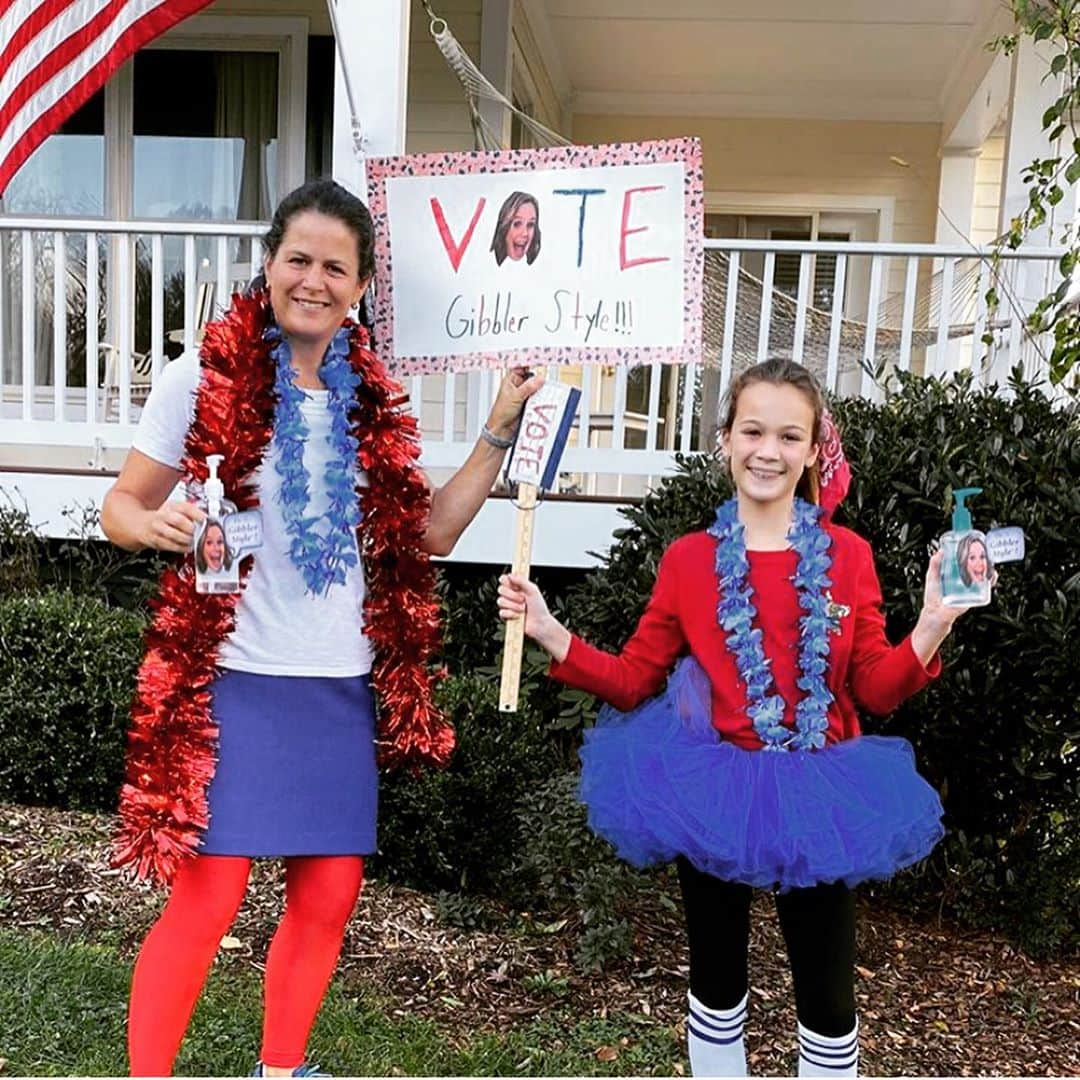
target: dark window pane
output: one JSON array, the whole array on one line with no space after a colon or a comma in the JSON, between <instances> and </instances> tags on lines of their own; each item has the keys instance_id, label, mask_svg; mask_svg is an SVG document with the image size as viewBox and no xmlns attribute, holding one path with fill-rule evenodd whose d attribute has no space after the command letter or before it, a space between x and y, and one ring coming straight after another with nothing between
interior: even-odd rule
<instances>
[{"instance_id":1,"label":"dark window pane","mask_svg":"<svg viewBox=\"0 0 1080 1080\"><path fill-rule=\"evenodd\" d=\"M311 35L308 39L307 143L306 164L306 180L328 177L332 174L334 55L334 42L332 37Z\"/></svg>"},{"instance_id":2,"label":"dark window pane","mask_svg":"<svg viewBox=\"0 0 1080 1080\"><path fill-rule=\"evenodd\" d=\"M136 217L226 220L267 219L277 200L277 172L278 58L275 53L192 50L148 50L136 55L134 81L134 213Z\"/></svg>"}]
</instances>

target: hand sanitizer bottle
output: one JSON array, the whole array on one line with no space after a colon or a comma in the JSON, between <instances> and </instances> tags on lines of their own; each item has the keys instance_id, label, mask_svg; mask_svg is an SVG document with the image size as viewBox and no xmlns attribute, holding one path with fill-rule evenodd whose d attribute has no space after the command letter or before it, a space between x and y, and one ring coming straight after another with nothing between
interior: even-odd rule
<instances>
[{"instance_id":1,"label":"hand sanitizer bottle","mask_svg":"<svg viewBox=\"0 0 1080 1080\"><path fill-rule=\"evenodd\" d=\"M972 526L971 514L964 500L981 493L981 488L962 488L953 491L955 503L952 515L952 529L941 537L942 558L941 569L942 600L947 606L964 608L987 605L990 601L994 568L990 558L986 535Z\"/></svg>"},{"instance_id":2,"label":"hand sanitizer bottle","mask_svg":"<svg viewBox=\"0 0 1080 1080\"><path fill-rule=\"evenodd\" d=\"M194 540L195 564L195 588L198 593L232 593L240 590L237 554L229 549L224 523L225 519L237 510L235 505L224 498L224 486L218 475L218 469L224 458L221 454L207 456L209 475L203 486L203 495L207 518L196 528Z\"/></svg>"}]
</instances>

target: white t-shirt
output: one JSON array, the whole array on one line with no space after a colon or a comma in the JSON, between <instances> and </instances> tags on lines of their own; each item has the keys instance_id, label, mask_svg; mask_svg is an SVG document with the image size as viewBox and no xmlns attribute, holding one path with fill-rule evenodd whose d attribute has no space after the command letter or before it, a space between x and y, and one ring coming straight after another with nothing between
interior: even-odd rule
<instances>
[{"instance_id":1,"label":"white t-shirt","mask_svg":"<svg viewBox=\"0 0 1080 1080\"><path fill-rule=\"evenodd\" d=\"M365 584L361 562L349 570L344 584L332 586L327 594L316 598L306 591L304 579L288 557L290 542L278 498L281 480L276 470L277 449L271 440L255 478L263 524L263 546L254 553L254 565L236 607L235 629L220 646L219 663L224 668L273 675L347 677L369 673L372 665L372 646L362 631ZM145 404L132 446L152 459L179 469L186 434L194 416L194 401L200 373L198 355L192 351L166 365ZM327 391L309 390L300 408L310 432L302 458L310 477L308 515L321 516L328 507L328 498L323 477L330 450L326 437L330 429L330 414L326 407ZM366 474L358 472L357 483L366 486Z\"/></svg>"}]
</instances>

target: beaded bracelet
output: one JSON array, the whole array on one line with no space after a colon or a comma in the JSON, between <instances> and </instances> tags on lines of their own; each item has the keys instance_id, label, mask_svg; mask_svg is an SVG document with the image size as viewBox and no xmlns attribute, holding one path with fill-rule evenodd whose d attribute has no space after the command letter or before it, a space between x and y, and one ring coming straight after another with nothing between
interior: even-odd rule
<instances>
[{"instance_id":1,"label":"beaded bracelet","mask_svg":"<svg viewBox=\"0 0 1080 1080\"><path fill-rule=\"evenodd\" d=\"M510 448L513 444L513 438L506 438L499 436L494 433L484 424L480 432L481 438L495 448L504 450Z\"/></svg>"}]
</instances>

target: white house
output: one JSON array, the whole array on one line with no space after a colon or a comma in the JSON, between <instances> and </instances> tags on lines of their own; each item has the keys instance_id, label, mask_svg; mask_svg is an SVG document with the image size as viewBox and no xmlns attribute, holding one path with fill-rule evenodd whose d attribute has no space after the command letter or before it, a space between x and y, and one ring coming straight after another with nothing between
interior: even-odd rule
<instances>
[{"instance_id":1,"label":"white house","mask_svg":"<svg viewBox=\"0 0 1080 1080\"><path fill-rule=\"evenodd\" d=\"M338 0L337 13L364 148L371 154L472 149L473 131L464 91L431 36L441 19L490 80L522 110L574 142L595 143L697 135L703 142L706 192L706 358L703 368L564 369L585 390L581 420L566 458L568 495L551 500L538 524L536 561L585 566L609 541L618 506L670 466L675 453L709 446L719 394L733 369L778 350L806 360L840 393L881 394L871 374L878 365L942 372L973 365L980 379L999 378L1018 359L1037 372L1046 361L1022 320L1052 279L1057 225L1073 220L1073 199L1061 203L1058 222L1002 266L1002 306L988 317L983 299L991 276L984 248L1027 200L1021 170L1047 148L1040 119L1057 90L1034 46L1025 41L1011 58L988 51L985 44L1013 27L1001 0L594 0L427 0ZM139 53L18 172L0 203L0 488L19 491L47 531L63 533L62 506L99 497L121 461L148 386L170 355L196 343L199 326L258 264L261 226L278 198L306 178L333 173L356 187L361 183L343 74L324 0L217 0ZM477 374L414 378L407 384L424 429L426 463L436 473L462 460L481 423L493 377ZM462 542L455 558L503 562L509 549L511 505L495 498ZM490 100L480 107L506 145L529 145L530 129Z\"/></svg>"}]
</instances>

